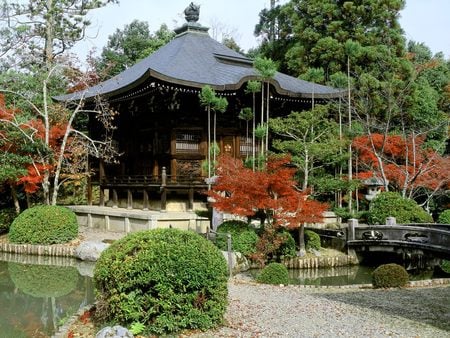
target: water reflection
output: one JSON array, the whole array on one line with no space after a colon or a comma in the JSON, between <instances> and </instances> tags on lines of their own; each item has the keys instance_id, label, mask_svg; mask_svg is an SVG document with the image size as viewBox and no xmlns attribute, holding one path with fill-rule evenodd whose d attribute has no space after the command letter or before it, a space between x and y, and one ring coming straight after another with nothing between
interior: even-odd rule
<instances>
[{"instance_id":1,"label":"water reflection","mask_svg":"<svg viewBox=\"0 0 450 338\"><path fill-rule=\"evenodd\" d=\"M354 265L356 266L348 266L328 268L304 269L289 269L290 284L306 285L329 286L336 286L362 284L372 284L372 272L377 267L371 266ZM432 270L424 270L422 271L409 271L410 280L419 280L437 278L436 272ZM253 279L261 272L257 268L248 272Z\"/></svg>"},{"instance_id":2,"label":"water reflection","mask_svg":"<svg viewBox=\"0 0 450 338\"><path fill-rule=\"evenodd\" d=\"M92 279L93 264L88 264L72 259L57 257L44 257L19 255L0 253L0 337L48 337L55 333L61 325L81 308L94 302Z\"/></svg>"}]
</instances>

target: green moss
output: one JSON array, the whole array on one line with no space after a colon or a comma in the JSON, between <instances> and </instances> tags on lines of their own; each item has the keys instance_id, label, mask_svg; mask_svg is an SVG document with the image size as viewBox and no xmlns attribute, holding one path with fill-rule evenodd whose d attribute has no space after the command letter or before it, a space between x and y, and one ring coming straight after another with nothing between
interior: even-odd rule
<instances>
[{"instance_id":1,"label":"green moss","mask_svg":"<svg viewBox=\"0 0 450 338\"><path fill-rule=\"evenodd\" d=\"M381 265L374 270L372 274L372 283L374 288L404 287L408 284L409 280L409 276L406 270L401 266L397 264L392 263L388 264Z\"/></svg>"},{"instance_id":2,"label":"green moss","mask_svg":"<svg viewBox=\"0 0 450 338\"><path fill-rule=\"evenodd\" d=\"M8 235L9 239L12 243L47 244L64 243L70 241L78 235L78 225L75 213L66 207L56 206L41 205L25 210L13 221Z\"/></svg>"},{"instance_id":3,"label":"green moss","mask_svg":"<svg viewBox=\"0 0 450 338\"><path fill-rule=\"evenodd\" d=\"M289 284L289 276L287 268L283 264L279 263L270 263L265 267L257 277L257 281L260 283L269 284Z\"/></svg>"},{"instance_id":4,"label":"green moss","mask_svg":"<svg viewBox=\"0 0 450 338\"><path fill-rule=\"evenodd\" d=\"M122 239L115 242L101 254L94 271L94 282L97 293L97 318L103 322L112 321L128 326L137 322L145 324L147 333L158 335L177 332L184 329L197 329L204 330L212 328L222 323L227 303L227 265L222 253L211 243L196 233L174 229L157 229L129 234Z\"/></svg>"}]
</instances>

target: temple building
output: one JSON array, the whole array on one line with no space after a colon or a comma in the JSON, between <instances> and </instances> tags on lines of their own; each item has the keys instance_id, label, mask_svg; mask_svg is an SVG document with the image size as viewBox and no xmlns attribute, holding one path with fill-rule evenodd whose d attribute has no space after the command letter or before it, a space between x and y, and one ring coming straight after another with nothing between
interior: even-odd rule
<instances>
[{"instance_id":1,"label":"temple building","mask_svg":"<svg viewBox=\"0 0 450 338\"><path fill-rule=\"evenodd\" d=\"M201 198L198 193L207 188L204 164L208 154L208 121L205 107L200 104L199 94L204 86L209 85L218 95L226 98L229 103L225 112L216 114L216 141L221 154L227 153L237 158L246 158L253 150L252 135L246 134L246 122L237 116L243 108L253 106L253 95L245 91L248 80L261 80L261 76L253 66L252 60L209 37L208 29L198 23L199 7L192 4L185 10L187 23L175 30L176 37L151 55L111 79L82 91L57 97L58 101L92 100L97 96L103 97L119 113L114 141L121 156L117 157L117 163L107 164L100 161L91 161L91 167L96 173L90 183L100 185L100 205L122 206L121 201L129 208L136 208L139 200L139 208L166 210L168 198L175 195L183 195L186 202L185 210L193 210L195 198ZM337 89L305 81L278 72L268 80L270 91L270 116L275 117L310 108L313 99L319 103L337 97L342 93ZM256 93L256 108L254 113L257 125L260 121L261 93ZM96 133L96 126L91 123L91 132ZM156 199L159 203L153 207L151 202Z\"/></svg>"}]
</instances>

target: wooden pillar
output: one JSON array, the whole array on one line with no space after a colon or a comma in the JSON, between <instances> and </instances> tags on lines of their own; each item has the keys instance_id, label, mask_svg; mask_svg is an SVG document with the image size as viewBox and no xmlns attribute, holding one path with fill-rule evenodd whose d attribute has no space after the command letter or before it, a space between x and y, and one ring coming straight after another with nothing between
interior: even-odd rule
<instances>
[{"instance_id":1,"label":"wooden pillar","mask_svg":"<svg viewBox=\"0 0 450 338\"><path fill-rule=\"evenodd\" d=\"M100 189L99 204L101 207L105 206L105 194L104 189L100 184Z\"/></svg>"},{"instance_id":2,"label":"wooden pillar","mask_svg":"<svg viewBox=\"0 0 450 338\"><path fill-rule=\"evenodd\" d=\"M161 211L164 212L166 211L167 199L167 192L166 188L167 182L167 175L166 168L162 166L161 188L160 186L161 192Z\"/></svg>"},{"instance_id":3,"label":"wooden pillar","mask_svg":"<svg viewBox=\"0 0 450 338\"><path fill-rule=\"evenodd\" d=\"M188 193L188 211L192 211L194 207L194 191L193 187L190 187Z\"/></svg>"},{"instance_id":4,"label":"wooden pillar","mask_svg":"<svg viewBox=\"0 0 450 338\"><path fill-rule=\"evenodd\" d=\"M105 171L104 164L103 160L99 160L99 174L100 192L100 198L99 205L101 206L105 206L105 197L104 190L102 187L103 182L104 184L105 178Z\"/></svg>"},{"instance_id":5,"label":"wooden pillar","mask_svg":"<svg viewBox=\"0 0 450 338\"><path fill-rule=\"evenodd\" d=\"M143 191L143 210L147 211L148 209L149 211L149 198L148 194L147 189L144 188Z\"/></svg>"},{"instance_id":6,"label":"wooden pillar","mask_svg":"<svg viewBox=\"0 0 450 338\"><path fill-rule=\"evenodd\" d=\"M132 209L133 205L133 202L132 193L131 189L127 189L127 209Z\"/></svg>"},{"instance_id":7,"label":"wooden pillar","mask_svg":"<svg viewBox=\"0 0 450 338\"><path fill-rule=\"evenodd\" d=\"M114 189L112 189L113 197L113 208L117 208L118 206L118 198L117 191L114 187Z\"/></svg>"}]
</instances>

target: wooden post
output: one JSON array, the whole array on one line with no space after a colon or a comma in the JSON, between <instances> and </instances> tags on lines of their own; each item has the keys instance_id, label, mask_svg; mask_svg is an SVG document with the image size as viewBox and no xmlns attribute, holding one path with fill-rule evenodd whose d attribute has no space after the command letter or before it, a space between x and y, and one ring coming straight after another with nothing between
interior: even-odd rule
<instances>
[{"instance_id":1,"label":"wooden post","mask_svg":"<svg viewBox=\"0 0 450 338\"><path fill-rule=\"evenodd\" d=\"M131 189L127 189L127 209L132 209L133 202L132 193Z\"/></svg>"},{"instance_id":2,"label":"wooden post","mask_svg":"<svg viewBox=\"0 0 450 338\"><path fill-rule=\"evenodd\" d=\"M194 207L194 190L192 186L191 186L188 191L188 211L192 211Z\"/></svg>"},{"instance_id":3,"label":"wooden post","mask_svg":"<svg viewBox=\"0 0 450 338\"><path fill-rule=\"evenodd\" d=\"M166 168L162 166L161 188L160 186L161 192L161 211L164 212L166 211L167 199L167 192L166 188L167 182L167 175Z\"/></svg>"},{"instance_id":4,"label":"wooden post","mask_svg":"<svg viewBox=\"0 0 450 338\"><path fill-rule=\"evenodd\" d=\"M149 211L149 198L147 190L144 187L143 192L143 210L147 211L148 209Z\"/></svg>"},{"instance_id":5,"label":"wooden post","mask_svg":"<svg viewBox=\"0 0 450 338\"><path fill-rule=\"evenodd\" d=\"M100 184L100 189L99 204L101 207L105 206L105 194L104 189Z\"/></svg>"},{"instance_id":6,"label":"wooden post","mask_svg":"<svg viewBox=\"0 0 450 338\"><path fill-rule=\"evenodd\" d=\"M115 188L112 190L113 196L113 208L117 208L118 206L118 199L117 190Z\"/></svg>"}]
</instances>

